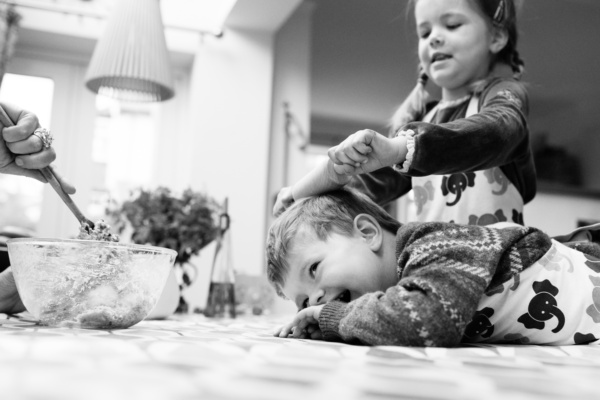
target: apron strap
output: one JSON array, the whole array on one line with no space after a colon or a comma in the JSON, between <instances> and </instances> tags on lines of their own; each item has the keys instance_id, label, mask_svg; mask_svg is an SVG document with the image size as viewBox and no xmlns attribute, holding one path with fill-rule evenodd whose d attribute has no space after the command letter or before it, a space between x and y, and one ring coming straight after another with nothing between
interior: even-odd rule
<instances>
[{"instance_id":1,"label":"apron strap","mask_svg":"<svg viewBox=\"0 0 600 400\"><path fill-rule=\"evenodd\" d=\"M466 113L465 117L467 118L473 115L478 113L479 109L479 96L473 95L470 100L469 103Z\"/></svg>"},{"instance_id":2,"label":"apron strap","mask_svg":"<svg viewBox=\"0 0 600 400\"><path fill-rule=\"evenodd\" d=\"M465 117L466 118L478 113L479 109L479 96L474 95L470 98L469 102ZM436 105L423 117L422 122L430 123L432 121L435 114L438 108L438 105Z\"/></svg>"}]
</instances>

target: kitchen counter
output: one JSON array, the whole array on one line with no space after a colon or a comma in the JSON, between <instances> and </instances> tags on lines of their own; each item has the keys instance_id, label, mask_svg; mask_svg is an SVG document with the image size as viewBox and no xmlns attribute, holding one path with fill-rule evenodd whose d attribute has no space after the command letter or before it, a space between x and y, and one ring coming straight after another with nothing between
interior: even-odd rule
<instances>
[{"instance_id":1,"label":"kitchen counter","mask_svg":"<svg viewBox=\"0 0 600 400\"><path fill-rule=\"evenodd\" d=\"M273 338L270 333L284 320L271 317L242 317L234 319L210 319L200 315L176 315L167 320L144 321L126 330L90 330L44 327L27 320L28 314L23 314L18 318L0 314L0 398L10 400L28 399L59 400L100 400L141 399L150 400L209 399L304 400L314 398L343 399L478 399L545 399L600 399L600 346L473 346L454 348L367 347L307 340Z\"/></svg>"}]
</instances>

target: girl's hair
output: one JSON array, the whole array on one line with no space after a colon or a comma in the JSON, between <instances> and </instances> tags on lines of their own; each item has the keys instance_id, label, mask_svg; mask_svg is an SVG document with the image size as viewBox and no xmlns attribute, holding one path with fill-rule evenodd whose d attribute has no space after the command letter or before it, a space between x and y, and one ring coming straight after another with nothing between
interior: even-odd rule
<instances>
[{"instance_id":1,"label":"girl's hair","mask_svg":"<svg viewBox=\"0 0 600 400\"><path fill-rule=\"evenodd\" d=\"M516 79L519 79L524 69L524 63L519 54L517 48L518 35L517 26L517 12L515 2L520 0L468 0L475 8L476 6L489 21L494 29L506 30L508 37L507 44L496 56L495 63L500 62L510 66ZM420 69L417 84L394 114L390 122L390 135L395 135L400 127L408 123L416 120L425 113L425 108L428 98L428 94L425 88L428 76ZM409 0L409 4L413 7L418 0Z\"/></svg>"},{"instance_id":2,"label":"girl's hair","mask_svg":"<svg viewBox=\"0 0 600 400\"><path fill-rule=\"evenodd\" d=\"M292 242L303 228L311 229L320 240L326 240L332 231L348 236L353 234L355 217L360 214L368 214L375 218L382 228L395 234L400 227L400 223L389 215L385 210L376 204L365 195L351 188L344 188L300 200L294 204L277 218L270 227L267 237L266 251L267 263L267 279L275 289L278 295L285 298L281 290L285 282L289 268L287 260Z\"/></svg>"}]
</instances>

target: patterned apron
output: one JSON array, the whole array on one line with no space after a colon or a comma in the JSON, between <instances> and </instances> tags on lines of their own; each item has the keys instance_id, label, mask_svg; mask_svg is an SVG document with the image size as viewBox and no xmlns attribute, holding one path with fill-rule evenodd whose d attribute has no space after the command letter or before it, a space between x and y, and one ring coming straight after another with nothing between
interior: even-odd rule
<instances>
[{"instance_id":1,"label":"patterned apron","mask_svg":"<svg viewBox=\"0 0 600 400\"><path fill-rule=\"evenodd\" d=\"M516 188L498 166L490 169L471 172L458 173L449 175L433 175L422 177L412 177L412 183L417 221L440 221L474 225L487 225L495 223L508 221L523 224L523 199ZM466 114L466 118L478 112L478 96L473 96L470 100ZM437 111L437 105L424 117L423 122L430 122Z\"/></svg>"},{"instance_id":2,"label":"patterned apron","mask_svg":"<svg viewBox=\"0 0 600 400\"><path fill-rule=\"evenodd\" d=\"M582 253L553 240L552 246L542 258L504 284L488 290L481 300L471 322L466 326L463 342L482 342L516 344L537 344L560 345L599 343L600 335L600 259Z\"/></svg>"}]
</instances>

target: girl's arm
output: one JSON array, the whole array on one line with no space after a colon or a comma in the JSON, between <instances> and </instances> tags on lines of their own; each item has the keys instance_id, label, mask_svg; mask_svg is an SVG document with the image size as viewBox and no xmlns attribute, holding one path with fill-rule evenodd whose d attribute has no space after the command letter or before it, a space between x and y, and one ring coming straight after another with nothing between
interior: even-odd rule
<instances>
[{"instance_id":1,"label":"girl's arm","mask_svg":"<svg viewBox=\"0 0 600 400\"><path fill-rule=\"evenodd\" d=\"M520 82L512 80L500 80L484 91L480 102L481 106L478 114L445 123L436 124L420 122L410 123L401 128L415 151L407 157L409 161L401 165L401 171L411 176L423 176L435 174L448 174L478 170L501 166L514 162L518 163L531 158L527 122L528 102L526 90Z\"/></svg>"}]
</instances>

